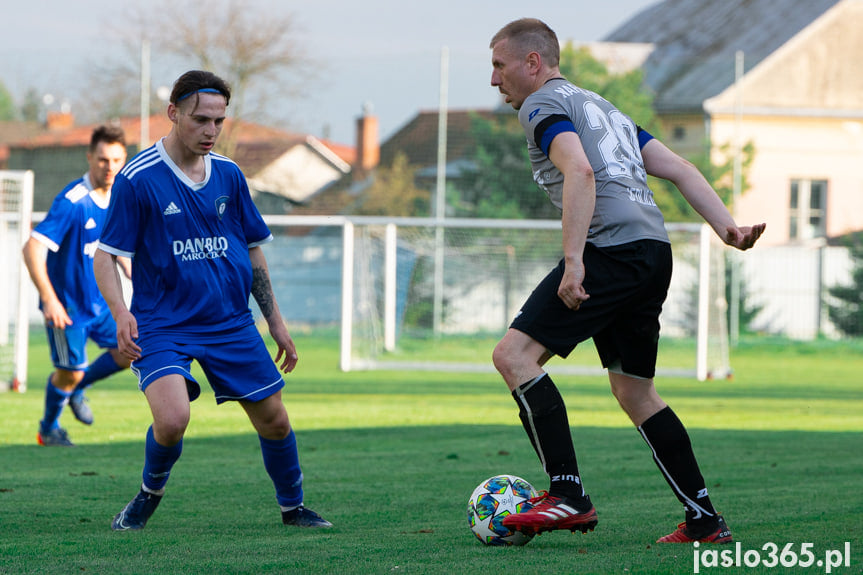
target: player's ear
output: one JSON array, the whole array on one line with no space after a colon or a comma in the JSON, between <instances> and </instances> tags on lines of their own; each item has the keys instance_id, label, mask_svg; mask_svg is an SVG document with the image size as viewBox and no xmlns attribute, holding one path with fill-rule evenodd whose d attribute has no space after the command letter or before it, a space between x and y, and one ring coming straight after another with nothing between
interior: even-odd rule
<instances>
[{"instance_id":1,"label":"player's ear","mask_svg":"<svg viewBox=\"0 0 863 575\"><path fill-rule=\"evenodd\" d=\"M167 109L167 115L169 119L172 123L176 123L179 113L177 106L173 103L169 103Z\"/></svg>"},{"instance_id":2,"label":"player's ear","mask_svg":"<svg viewBox=\"0 0 863 575\"><path fill-rule=\"evenodd\" d=\"M533 51L528 54L526 60L528 67L530 71L536 73L541 69L542 65L542 57L537 51Z\"/></svg>"}]
</instances>

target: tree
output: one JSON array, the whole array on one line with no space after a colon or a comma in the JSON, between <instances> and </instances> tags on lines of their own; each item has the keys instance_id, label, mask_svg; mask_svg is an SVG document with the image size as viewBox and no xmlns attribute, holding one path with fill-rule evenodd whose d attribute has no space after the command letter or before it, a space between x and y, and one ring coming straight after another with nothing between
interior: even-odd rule
<instances>
[{"instance_id":1,"label":"tree","mask_svg":"<svg viewBox=\"0 0 863 575\"><path fill-rule=\"evenodd\" d=\"M653 95L643 86L643 70L637 69L621 74L611 74L603 63L596 60L585 46L577 48L570 42L561 50L561 73L581 87L598 93L636 121L636 123L659 139L663 140L663 131L653 109ZM700 221L700 217L687 202L671 182L649 176L648 183L657 203L661 208L666 221L675 222ZM726 160L720 164L714 164L708 152L689 159L699 168L724 202L728 203L733 194L733 174L734 158L726 144L718 149ZM754 146L750 141L742 149L742 177L741 194L749 188L746 175L755 153Z\"/></svg>"},{"instance_id":2,"label":"tree","mask_svg":"<svg viewBox=\"0 0 863 575\"><path fill-rule=\"evenodd\" d=\"M740 331L744 333L751 332L750 326L759 314L764 310L765 306L755 299L751 290L745 281L741 281L738 285L738 323ZM732 302L732 289L734 277L742 277L743 267L739 259L732 257L726 257L726 262L724 278L725 282L724 298L726 302ZM728 305L725 311L728 326L732 326L732 306ZM733 255L731 251L727 254Z\"/></svg>"},{"instance_id":3,"label":"tree","mask_svg":"<svg viewBox=\"0 0 863 575\"><path fill-rule=\"evenodd\" d=\"M138 113L138 86L141 38L149 40L154 59L159 56L171 58L176 70L178 61L185 69L196 68L209 70L224 78L231 85L232 97L228 113L235 119L264 119L266 102L271 99L279 101L296 94L296 76L307 77L311 74L311 64L296 39L296 27L293 15L279 12L277 5L258 3L251 0L215 0L205 3L188 0L161 0L155 3L136 4L126 19L135 31L121 30L122 37L134 39L126 42L126 57L113 67L112 77L126 79L118 84L127 96L110 98L108 103L118 111ZM231 154L235 145L237 134L225 133L221 139L220 151ZM157 104L157 98L150 99Z\"/></svg>"},{"instance_id":4,"label":"tree","mask_svg":"<svg viewBox=\"0 0 863 575\"><path fill-rule=\"evenodd\" d=\"M457 215L468 217L558 217L544 195L536 192L536 186L530 177L529 164L522 128L513 114L501 114L497 120L488 120L478 117L473 121L472 134L477 141L476 170L462 178L452 199ZM610 101L639 125L659 139L663 139L662 127L653 109L653 95L643 82L643 73L639 68L620 74L611 74L606 65L595 59L587 47L576 47L570 41L561 50L560 70L562 75L581 87L595 92ZM700 221L700 217L690 206L672 183L658 178L648 177L648 184L666 220L670 222ZM719 149L726 159L723 163L713 165L709 153L690 159L702 172L723 200L728 203L732 195L734 158L726 145ZM742 193L749 187L746 175L755 153L754 146L749 142L742 150Z\"/></svg>"},{"instance_id":5,"label":"tree","mask_svg":"<svg viewBox=\"0 0 863 575\"><path fill-rule=\"evenodd\" d=\"M606 65L595 58L587 47L577 47L569 41L561 50L560 67L561 74L579 87L595 92L614 104L618 109L632 118L642 127L661 139L661 130L653 108L653 94L644 87L642 69L635 69L619 74L611 74Z\"/></svg>"},{"instance_id":6,"label":"tree","mask_svg":"<svg viewBox=\"0 0 863 575\"><path fill-rule=\"evenodd\" d=\"M370 186L362 195L360 202L352 211L357 215L418 216L428 215L429 191L418 189L415 185L415 168L409 165L407 156L403 152L399 152L395 156L391 165L387 167L378 167L375 171L373 181Z\"/></svg>"},{"instance_id":7,"label":"tree","mask_svg":"<svg viewBox=\"0 0 863 575\"><path fill-rule=\"evenodd\" d=\"M11 94L6 87L4 83L0 79L0 121L11 121L17 119L17 113L15 104Z\"/></svg>"},{"instance_id":8,"label":"tree","mask_svg":"<svg viewBox=\"0 0 863 575\"><path fill-rule=\"evenodd\" d=\"M721 145L718 150L725 161L718 164L712 162L708 152L689 158L702 173L726 205L731 202L733 195L733 180L734 158L729 145ZM663 211L664 218L670 222L701 222L701 218L687 202L672 183L666 180L648 176L648 185L653 192L657 203ZM750 186L747 175L755 154L754 146L751 141L741 148L741 194L746 192Z\"/></svg>"},{"instance_id":9,"label":"tree","mask_svg":"<svg viewBox=\"0 0 863 575\"><path fill-rule=\"evenodd\" d=\"M38 122L42 116L44 106L37 90L31 87L27 91L24 97L24 101L20 108L22 119L28 122Z\"/></svg>"},{"instance_id":10,"label":"tree","mask_svg":"<svg viewBox=\"0 0 863 575\"><path fill-rule=\"evenodd\" d=\"M523 131L515 115L508 113L500 113L493 119L485 119L477 115L473 116L471 122L471 136L476 143L475 168L464 173L448 192L448 204L455 217L501 218L550 218L559 217L559 213L533 181Z\"/></svg>"},{"instance_id":11,"label":"tree","mask_svg":"<svg viewBox=\"0 0 863 575\"><path fill-rule=\"evenodd\" d=\"M472 122L472 136L476 142L475 169L462 176L451 193L450 204L457 216L499 218L559 218L560 214L533 182L523 131L515 114L502 113L490 120L476 116ZM598 93L611 100L620 110L637 119L639 124L655 134L660 133L652 106L652 95L642 86L642 73L639 69L620 75L610 74L606 66L594 58L586 48L575 48L570 41L561 51L560 69L563 75L581 87Z\"/></svg>"},{"instance_id":12,"label":"tree","mask_svg":"<svg viewBox=\"0 0 863 575\"><path fill-rule=\"evenodd\" d=\"M834 303L828 303L828 316L837 329L847 336L863 336L863 231L851 237L848 242L849 251L853 264L851 272L851 283L847 285L838 285L828 288L828 292Z\"/></svg>"}]
</instances>

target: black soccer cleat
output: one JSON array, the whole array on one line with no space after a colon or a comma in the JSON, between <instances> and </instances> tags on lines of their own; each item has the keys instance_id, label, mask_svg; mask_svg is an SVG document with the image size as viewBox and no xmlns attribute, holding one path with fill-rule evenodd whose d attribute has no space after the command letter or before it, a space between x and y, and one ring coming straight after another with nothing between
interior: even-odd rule
<instances>
[{"instance_id":1,"label":"black soccer cleat","mask_svg":"<svg viewBox=\"0 0 863 575\"><path fill-rule=\"evenodd\" d=\"M75 444L71 442L65 429L61 427L57 427L45 433L40 429L37 435L37 441L39 445L47 446L75 447Z\"/></svg>"},{"instance_id":2,"label":"black soccer cleat","mask_svg":"<svg viewBox=\"0 0 863 575\"><path fill-rule=\"evenodd\" d=\"M142 489L114 518L111 525L112 530L118 531L133 530L139 530L144 528L148 520L158 506L162 496L146 492Z\"/></svg>"},{"instance_id":3,"label":"black soccer cleat","mask_svg":"<svg viewBox=\"0 0 863 575\"><path fill-rule=\"evenodd\" d=\"M69 401L69 406L73 414L77 420L86 425L92 425L94 418L92 410L87 403L88 400L82 391L71 395Z\"/></svg>"},{"instance_id":4,"label":"black soccer cleat","mask_svg":"<svg viewBox=\"0 0 863 575\"><path fill-rule=\"evenodd\" d=\"M324 519L317 513L302 506L300 506L290 511L282 511L282 518L283 524L301 527L324 528L333 527L332 523Z\"/></svg>"}]
</instances>

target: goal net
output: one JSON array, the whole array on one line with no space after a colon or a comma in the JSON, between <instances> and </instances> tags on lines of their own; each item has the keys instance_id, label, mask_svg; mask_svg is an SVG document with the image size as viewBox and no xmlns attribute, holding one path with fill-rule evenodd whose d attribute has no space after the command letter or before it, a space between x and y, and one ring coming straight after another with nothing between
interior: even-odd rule
<instances>
[{"instance_id":1,"label":"goal net","mask_svg":"<svg viewBox=\"0 0 863 575\"><path fill-rule=\"evenodd\" d=\"M559 221L433 219L392 219L357 218L345 223L344 238L341 363L342 370L383 369L492 372L491 351L537 283L557 264L561 256L561 229ZM705 378L723 378L730 374L724 279L724 251L706 224L667 224L674 255L674 275L661 318L662 333L657 375ZM547 366L552 373L604 374L591 341L583 343L566 360L555 358Z\"/></svg>"},{"instance_id":2,"label":"goal net","mask_svg":"<svg viewBox=\"0 0 863 575\"><path fill-rule=\"evenodd\" d=\"M0 391L26 391L29 325L27 296L29 292L29 279L21 254L21 250L30 233L34 177L32 171L0 171L0 271L0 357Z\"/></svg>"}]
</instances>

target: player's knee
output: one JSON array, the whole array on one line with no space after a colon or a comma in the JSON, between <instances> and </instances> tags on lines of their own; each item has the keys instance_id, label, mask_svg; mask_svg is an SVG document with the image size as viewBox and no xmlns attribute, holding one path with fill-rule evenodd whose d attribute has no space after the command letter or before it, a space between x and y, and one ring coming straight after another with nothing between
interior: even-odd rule
<instances>
[{"instance_id":1,"label":"player's knee","mask_svg":"<svg viewBox=\"0 0 863 575\"><path fill-rule=\"evenodd\" d=\"M258 433L264 438L272 440L279 440L283 439L289 435L291 428L288 418L287 417L269 421L263 424L257 426Z\"/></svg>"},{"instance_id":2,"label":"player's knee","mask_svg":"<svg viewBox=\"0 0 863 575\"><path fill-rule=\"evenodd\" d=\"M290 421L286 410L280 399L276 400L276 394L258 404L254 403L247 403L243 405L246 410L251 422L259 435L267 439L274 440L281 440L289 435L291 428Z\"/></svg>"},{"instance_id":3,"label":"player's knee","mask_svg":"<svg viewBox=\"0 0 863 575\"><path fill-rule=\"evenodd\" d=\"M84 378L84 371L76 371L57 369L52 378L52 384L57 388L62 390L71 391Z\"/></svg>"},{"instance_id":4,"label":"player's knee","mask_svg":"<svg viewBox=\"0 0 863 575\"><path fill-rule=\"evenodd\" d=\"M505 341L500 341L493 350L492 357L493 364L498 372L505 376L505 374L511 371L513 364L513 352L509 348Z\"/></svg>"},{"instance_id":5,"label":"player's knee","mask_svg":"<svg viewBox=\"0 0 863 575\"><path fill-rule=\"evenodd\" d=\"M183 437L189 421L188 418L177 417L175 418L154 420L153 427L154 437L160 445L171 446L177 444Z\"/></svg>"},{"instance_id":6,"label":"player's knee","mask_svg":"<svg viewBox=\"0 0 863 575\"><path fill-rule=\"evenodd\" d=\"M156 440L159 444L166 446L172 446L177 444L183 439L185 428L168 428L162 430L158 433L153 434Z\"/></svg>"},{"instance_id":7,"label":"player's knee","mask_svg":"<svg viewBox=\"0 0 863 575\"><path fill-rule=\"evenodd\" d=\"M536 359L531 357L524 349L504 339L496 347L493 353L493 364L505 381L510 385L510 389L514 389L514 386L523 383L529 372L533 372L539 363Z\"/></svg>"}]
</instances>

